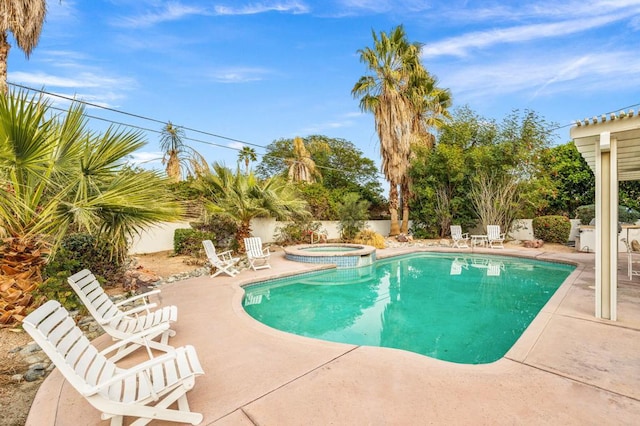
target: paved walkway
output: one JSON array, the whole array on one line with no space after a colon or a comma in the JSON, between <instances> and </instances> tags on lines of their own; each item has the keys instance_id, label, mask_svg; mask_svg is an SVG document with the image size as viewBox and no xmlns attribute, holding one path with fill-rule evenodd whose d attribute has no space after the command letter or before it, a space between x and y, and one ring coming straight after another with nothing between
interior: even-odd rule
<instances>
[{"instance_id":1,"label":"paved walkway","mask_svg":"<svg viewBox=\"0 0 640 426\"><path fill-rule=\"evenodd\" d=\"M206 277L194 278L164 286L159 303L179 306L179 320L175 326L178 335L170 341L175 345L193 344L196 348L207 375L197 378L195 388L188 394L191 410L205 414L203 425L345 425L487 424L578 425L637 425L640 418L640 281L626 281L626 264L621 256L618 308L619 322L594 319L594 255L582 253L549 253L533 250L505 250L498 253L568 260L579 264L507 355L495 363L475 366L454 364L399 350L325 342L279 332L254 321L242 310L243 285L264 278L311 270L313 266L286 261L281 252L272 255L272 270L244 271L236 278ZM77 426L107 424L93 408L54 370L42 385L31 409L27 425ZM397 254L410 249L388 249L378 251L379 257ZM108 342L103 335L96 343L104 347ZM135 363L139 353L124 361Z\"/></svg>"}]
</instances>

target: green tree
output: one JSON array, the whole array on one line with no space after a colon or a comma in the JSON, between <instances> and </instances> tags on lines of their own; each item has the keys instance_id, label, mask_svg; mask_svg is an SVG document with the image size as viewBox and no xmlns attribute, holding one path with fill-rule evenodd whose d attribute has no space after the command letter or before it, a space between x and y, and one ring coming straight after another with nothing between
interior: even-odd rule
<instances>
[{"instance_id":1,"label":"green tree","mask_svg":"<svg viewBox=\"0 0 640 426\"><path fill-rule=\"evenodd\" d=\"M337 207L340 224L339 225L341 231L342 239L349 241L352 241L361 230L364 229L368 216L369 202L360 198L359 194L355 193L349 193L344 196L341 204Z\"/></svg>"},{"instance_id":2,"label":"green tree","mask_svg":"<svg viewBox=\"0 0 640 426\"><path fill-rule=\"evenodd\" d=\"M382 210L386 208L385 201L381 194L382 188L378 179L377 167L371 159L364 157L363 153L349 141L338 138L331 138L321 135L312 135L303 139L317 168L322 171L323 178L321 182L301 186L300 190L311 206L317 205L321 207L314 211L314 218L327 220L335 219L335 211L329 206L340 201L346 192L358 192L362 198L371 202L373 209ZM286 159L293 157L293 139L279 139L268 145L265 154L256 169L256 173L261 177L281 176L286 177L288 170ZM317 190L318 185L324 187L326 191ZM313 197L323 197L317 200ZM321 211L323 215L316 216Z\"/></svg>"},{"instance_id":3,"label":"green tree","mask_svg":"<svg viewBox=\"0 0 640 426\"><path fill-rule=\"evenodd\" d=\"M310 151L306 148L305 143L302 138L296 137L293 141L293 147L292 156L286 159L286 162L288 166L288 177L289 181L311 183L322 180L322 175L311 155Z\"/></svg>"},{"instance_id":4,"label":"green tree","mask_svg":"<svg viewBox=\"0 0 640 426\"><path fill-rule=\"evenodd\" d=\"M163 152L162 164L166 164L166 173L172 182L178 182L182 180L184 176L190 177L199 175L208 169L206 159L194 149L184 143L185 134L183 128L174 125L169 121L163 128L161 132L160 147Z\"/></svg>"},{"instance_id":5,"label":"green tree","mask_svg":"<svg viewBox=\"0 0 640 426\"><path fill-rule=\"evenodd\" d=\"M52 112L46 100L31 99L24 93L11 93L0 97L0 227L3 243L0 247L0 279L5 282L16 279L12 287L16 291L30 290L41 281L41 268L45 260L53 255L63 237L70 231L86 232L110 244L112 257L121 260L126 256L129 239L146 226L161 221L181 218L182 210L178 204L172 201L163 179L156 172L134 170L127 166L127 157L145 145L141 133L126 131L111 127L103 134L96 134L87 130L83 107L73 104L62 118ZM22 307L30 303L29 291L25 291ZM2 309L8 310L6 303Z\"/></svg>"},{"instance_id":6,"label":"green tree","mask_svg":"<svg viewBox=\"0 0 640 426\"><path fill-rule=\"evenodd\" d=\"M12 33L17 45L25 54L28 59L32 51L38 44L42 28L44 24L46 13L46 0L0 0L0 92L4 94L8 93L7 86L7 62L9 53L11 46L8 41L8 32Z\"/></svg>"},{"instance_id":7,"label":"green tree","mask_svg":"<svg viewBox=\"0 0 640 426\"><path fill-rule=\"evenodd\" d=\"M252 172L246 175L238 171L234 172L220 163L213 163L213 172L204 174L195 184L203 196L205 207L210 213L219 214L233 220L237 225L236 239L242 252L244 252L244 238L251 236L251 220L260 217L274 217L279 220L288 220L298 217L304 217L309 215L306 202L299 197L295 187L280 177L274 177L263 180L258 179Z\"/></svg>"},{"instance_id":8,"label":"green tree","mask_svg":"<svg viewBox=\"0 0 640 426\"><path fill-rule=\"evenodd\" d=\"M238 155L238 160L244 162L245 166L245 173L249 175L249 166L251 162L255 162L257 159L257 155L255 149L247 146L243 146Z\"/></svg>"}]
</instances>

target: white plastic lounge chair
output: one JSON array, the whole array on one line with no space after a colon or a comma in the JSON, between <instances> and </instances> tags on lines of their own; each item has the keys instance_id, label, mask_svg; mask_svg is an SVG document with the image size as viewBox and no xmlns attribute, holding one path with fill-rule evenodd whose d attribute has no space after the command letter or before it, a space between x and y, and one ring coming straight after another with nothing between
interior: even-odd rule
<instances>
[{"instance_id":1,"label":"white plastic lounge chair","mask_svg":"<svg viewBox=\"0 0 640 426\"><path fill-rule=\"evenodd\" d=\"M489 261L489 262L487 266L487 276L500 276L501 272L504 268L504 263L500 262Z\"/></svg>"},{"instance_id":2,"label":"white plastic lounge chair","mask_svg":"<svg viewBox=\"0 0 640 426\"><path fill-rule=\"evenodd\" d=\"M500 225L487 225L487 237L488 243L490 248L504 248L503 244L505 239L505 234L500 232Z\"/></svg>"},{"instance_id":3,"label":"white plastic lounge chair","mask_svg":"<svg viewBox=\"0 0 640 426\"><path fill-rule=\"evenodd\" d=\"M185 423L198 424L203 420L202 414L190 412L186 392L194 387L196 376L204 374L196 353L192 346L181 347L161 356L146 361L127 369L120 368L104 356L116 346L123 345L123 340L101 352L96 349L77 326L64 307L54 300L50 300L26 317L23 321L24 328L47 355L69 383L94 407L102 412L101 419L111 419L111 426L122 425L124 416L139 417L132 425L144 425L154 419ZM177 401L178 409L166 408Z\"/></svg>"},{"instance_id":4,"label":"white plastic lounge chair","mask_svg":"<svg viewBox=\"0 0 640 426\"><path fill-rule=\"evenodd\" d=\"M225 273L232 277L238 274L240 271L235 268L235 264L241 259L232 257L232 251L230 250L217 254L215 247L211 240L204 240L203 243L208 260L211 265L216 268L216 272L210 276L215 277L221 273Z\"/></svg>"},{"instance_id":5,"label":"white plastic lounge chair","mask_svg":"<svg viewBox=\"0 0 640 426\"><path fill-rule=\"evenodd\" d=\"M244 239L246 250L247 257L251 267L254 271L260 269L271 268L271 265L269 264L270 252L268 247L263 249L262 246L262 242L260 237L251 237Z\"/></svg>"},{"instance_id":6,"label":"white plastic lounge chair","mask_svg":"<svg viewBox=\"0 0 640 426\"><path fill-rule=\"evenodd\" d=\"M85 269L68 278L69 283L93 317L112 338L119 340L124 340L137 333L162 324L169 324L177 320L177 306L167 306L151 311L157 304L149 304L145 301L147 296L159 293L161 290L155 290L115 303L111 300L93 274L89 270ZM141 346L145 346L166 352L174 349L168 345L169 337L174 336L176 332L167 328L145 338L131 341L129 345L122 346L111 359L114 362L121 359ZM120 308L123 304L142 299L144 304L124 311ZM160 337L159 342L152 340Z\"/></svg>"},{"instance_id":7,"label":"white plastic lounge chair","mask_svg":"<svg viewBox=\"0 0 640 426\"><path fill-rule=\"evenodd\" d=\"M452 262L451 265L450 271L450 275L461 275L463 269L468 269L468 264L466 260L466 259L455 258Z\"/></svg>"},{"instance_id":8,"label":"white plastic lounge chair","mask_svg":"<svg viewBox=\"0 0 640 426\"><path fill-rule=\"evenodd\" d=\"M453 239L453 248L468 248L469 234L467 233L462 233L461 226L459 225L452 225L450 226L452 241Z\"/></svg>"}]
</instances>

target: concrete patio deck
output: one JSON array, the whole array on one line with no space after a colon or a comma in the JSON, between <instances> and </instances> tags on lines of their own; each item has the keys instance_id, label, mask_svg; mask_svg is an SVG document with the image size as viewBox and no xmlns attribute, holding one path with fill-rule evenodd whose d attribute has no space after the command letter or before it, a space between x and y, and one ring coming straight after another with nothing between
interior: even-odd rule
<instances>
[{"instance_id":1,"label":"concrete patio deck","mask_svg":"<svg viewBox=\"0 0 640 426\"><path fill-rule=\"evenodd\" d=\"M178 334L169 341L176 346L191 344L196 348L206 374L196 380L196 386L188 395L191 410L205 414L203 425L307 425L522 424L548 425L637 424L640 418L640 280L627 281L625 260L621 255L618 296L619 322L594 319L594 255L585 253L547 253L542 250L482 250L478 252L570 261L579 265L504 358L492 364L478 365L454 364L399 350L333 343L301 337L274 330L251 319L241 307L244 284L287 274L313 270L316 266L286 261L280 251L272 255L272 270L244 271L236 278L208 277L194 278L163 286L159 305L174 304L179 307L179 319L174 328ZM78 426L108 424L54 369L42 385L32 406L27 425ZM415 250L407 248L378 250L379 258ZM145 355L140 351L124 361L133 364ZM105 335L95 341L99 347L108 343Z\"/></svg>"}]
</instances>

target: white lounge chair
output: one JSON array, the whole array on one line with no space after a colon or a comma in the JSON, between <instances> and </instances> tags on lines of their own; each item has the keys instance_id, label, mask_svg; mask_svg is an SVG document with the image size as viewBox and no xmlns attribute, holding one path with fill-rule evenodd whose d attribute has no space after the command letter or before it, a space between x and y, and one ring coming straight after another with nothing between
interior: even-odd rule
<instances>
[{"instance_id":1,"label":"white lounge chair","mask_svg":"<svg viewBox=\"0 0 640 426\"><path fill-rule=\"evenodd\" d=\"M152 328L162 324L169 324L177 320L177 306L167 306L151 311L157 304L147 304L146 296L159 293L161 290L156 290L132 297L115 304L104 291L101 285L89 270L85 269L68 278L68 282L77 294L92 316L113 339L124 340L135 334ZM167 328L143 339L135 339L127 345L121 347L111 360L115 362L142 346L149 347L166 352L174 349L168 345L169 337L174 336L176 332ZM138 300L143 300L143 304L124 311L120 306ZM160 337L159 342L152 340Z\"/></svg>"},{"instance_id":2,"label":"white lounge chair","mask_svg":"<svg viewBox=\"0 0 640 426\"><path fill-rule=\"evenodd\" d=\"M505 234L500 232L500 225L487 225L487 240L490 248L504 248L503 244L505 239Z\"/></svg>"},{"instance_id":3,"label":"white lounge chair","mask_svg":"<svg viewBox=\"0 0 640 426\"><path fill-rule=\"evenodd\" d=\"M453 239L453 248L468 248L469 234L467 233L462 233L461 225L452 225L450 226L452 241Z\"/></svg>"},{"instance_id":4,"label":"white lounge chair","mask_svg":"<svg viewBox=\"0 0 640 426\"><path fill-rule=\"evenodd\" d=\"M215 277L221 273L225 273L232 277L238 274L240 271L235 268L235 264L241 259L232 256L232 251L230 250L219 253L217 253L214 245L211 240L204 240L203 243L208 260L211 265L216 268L216 272L210 276Z\"/></svg>"},{"instance_id":5,"label":"white lounge chair","mask_svg":"<svg viewBox=\"0 0 640 426\"><path fill-rule=\"evenodd\" d=\"M144 425L154 419L185 423L198 424L203 420L202 414L191 412L187 401L186 392L194 387L196 376L204 374L196 353L192 346L181 347L161 356L146 361L127 369L120 368L105 357L105 353L112 351L114 347L124 344L123 340L100 352L92 345L58 301L50 300L23 319L23 327L51 360L65 378L92 406L101 411L103 420L111 419L111 426L122 425L124 416L139 417L132 425ZM177 401L178 409L166 408Z\"/></svg>"},{"instance_id":6,"label":"white lounge chair","mask_svg":"<svg viewBox=\"0 0 640 426\"><path fill-rule=\"evenodd\" d=\"M455 258L452 262L451 265L450 271L450 275L461 275L463 269L468 269L468 264L466 260L466 259Z\"/></svg>"},{"instance_id":7,"label":"white lounge chair","mask_svg":"<svg viewBox=\"0 0 640 426\"><path fill-rule=\"evenodd\" d=\"M262 246L262 242L260 237L252 237L244 239L247 257L251 267L254 271L260 269L271 268L271 265L269 264L270 252L268 247L263 249Z\"/></svg>"}]
</instances>

